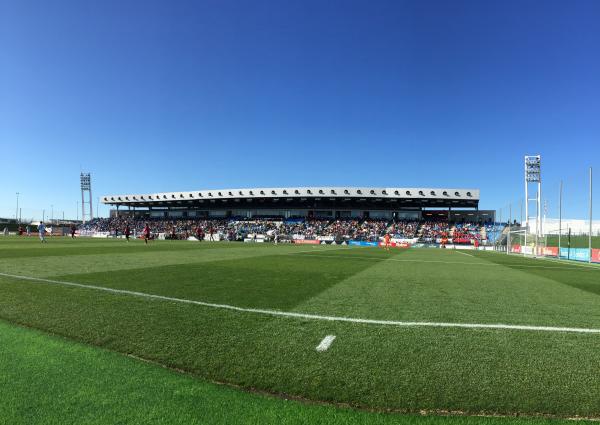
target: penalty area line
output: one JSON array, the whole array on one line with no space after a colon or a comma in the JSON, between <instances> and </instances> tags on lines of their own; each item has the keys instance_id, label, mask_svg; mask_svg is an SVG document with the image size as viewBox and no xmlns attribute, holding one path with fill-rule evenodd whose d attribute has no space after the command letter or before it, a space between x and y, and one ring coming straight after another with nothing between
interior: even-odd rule
<instances>
[{"instance_id":1,"label":"penalty area line","mask_svg":"<svg viewBox=\"0 0 600 425\"><path fill-rule=\"evenodd\" d=\"M101 291L115 294L126 295L142 298L202 306L211 308L281 317L336 322L403 327L420 327L453 328L491 330L509 330L522 331L600 334L600 329L590 328L543 326L529 325L491 324L465 323L383 320L322 315L305 313L241 307L172 297L127 290L63 281L4 273L0 272L0 276L11 279L35 282Z\"/></svg>"}]
</instances>

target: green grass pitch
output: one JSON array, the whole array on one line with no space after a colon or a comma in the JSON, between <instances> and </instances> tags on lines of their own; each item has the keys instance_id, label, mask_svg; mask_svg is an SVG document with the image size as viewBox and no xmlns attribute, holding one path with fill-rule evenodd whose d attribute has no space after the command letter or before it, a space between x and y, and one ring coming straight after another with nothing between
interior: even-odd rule
<instances>
[{"instance_id":1,"label":"green grass pitch","mask_svg":"<svg viewBox=\"0 0 600 425\"><path fill-rule=\"evenodd\" d=\"M570 248L589 248L589 240L588 236L583 235L572 235L570 239ZM548 235L546 238L546 246L558 246L559 239L557 235ZM592 241L592 248L600 248L600 236L592 236L591 243ZM568 247L569 239L568 235L561 235L561 247Z\"/></svg>"},{"instance_id":2,"label":"green grass pitch","mask_svg":"<svg viewBox=\"0 0 600 425\"><path fill-rule=\"evenodd\" d=\"M385 250L369 248L157 241L147 246L138 241L53 238L44 246L35 239L1 238L0 247L0 392L12 394L0 406L0 423L106 423L106 414L128 423L200 423L211 418L213 423L349 423L543 423L547 418L600 417L600 332L600 276L599 266L518 257L489 252L465 252L435 249ZM448 413L463 415L525 415L526 419L446 417ZM337 336L326 352L315 349L326 335ZM490 327L486 325L532 326L528 329ZM583 332L563 332L554 328L577 328ZM425 321L440 326L420 326ZM285 397L306 402L286 402ZM454 327L471 323L474 328Z\"/></svg>"},{"instance_id":3,"label":"green grass pitch","mask_svg":"<svg viewBox=\"0 0 600 425\"><path fill-rule=\"evenodd\" d=\"M585 235L572 235L570 241L570 248L589 248L589 238ZM538 242L541 246L555 247L559 247L559 240L558 235L548 235L539 239ZM524 235L521 233L513 233L511 236L511 244L524 244ZM600 236L592 236L591 241L592 248L596 249L600 248ZM566 249L569 245L569 239L567 235L562 235L560 246ZM528 235L528 245L534 244L536 240L534 236Z\"/></svg>"}]
</instances>

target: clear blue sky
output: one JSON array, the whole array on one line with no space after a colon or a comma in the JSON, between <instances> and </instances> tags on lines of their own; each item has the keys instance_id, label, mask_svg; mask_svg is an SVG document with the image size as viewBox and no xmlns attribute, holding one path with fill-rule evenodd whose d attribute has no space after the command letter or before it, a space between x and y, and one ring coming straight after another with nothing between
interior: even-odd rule
<instances>
[{"instance_id":1,"label":"clear blue sky","mask_svg":"<svg viewBox=\"0 0 600 425\"><path fill-rule=\"evenodd\" d=\"M0 1L0 216L14 216L17 191L25 218L54 207L55 216L75 217L80 169L93 173L94 197L105 194L258 186L318 185L472 187L482 189L481 208L500 208L523 197L522 155L542 153L544 161L544 188L551 216L556 216L558 182L565 179L565 216L587 217L587 167L594 166L600 183L600 1L584 1L306 1L64 1Z\"/></svg>"}]
</instances>

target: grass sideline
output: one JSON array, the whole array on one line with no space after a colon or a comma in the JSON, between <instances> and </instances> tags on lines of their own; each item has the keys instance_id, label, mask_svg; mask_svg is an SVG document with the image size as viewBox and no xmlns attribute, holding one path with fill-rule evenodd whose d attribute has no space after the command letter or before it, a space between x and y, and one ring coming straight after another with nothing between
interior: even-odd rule
<instances>
[{"instance_id":1,"label":"grass sideline","mask_svg":"<svg viewBox=\"0 0 600 425\"><path fill-rule=\"evenodd\" d=\"M499 330L398 327L285 318L229 311L22 280L0 276L0 318L122 353L132 354L210 381L218 381L277 394L289 394L312 400L380 410L477 413L600 417L600 384L596 378L600 355L597 351L598 335ZM438 249L384 250L322 246L314 247L164 241L146 247L139 241L54 239L43 246L32 239L9 238L0 240L0 272L39 277L243 307L386 320L431 321L462 323L493 323L600 328L600 269L483 252L466 254ZM325 335L337 335L329 350L319 354L315 349Z\"/></svg>"},{"instance_id":2,"label":"grass sideline","mask_svg":"<svg viewBox=\"0 0 600 425\"><path fill-rule=\"evenodd\" d=\"M589 248L589 240L588 236L572 235L570 243L571 248ZM546 238L546 246L558 246L558 235L548 235ZM600 248L600 236L592 236L592 248ZM561 247L568 247L568 235L561 235Z\"/></svg>"},{"instance_id":3,"label":"grass sideline","mask_svg":"<svg viewBox=\"0 0 600 425\"><path fill-rule=\"evenodd\" d=\"M250 423L273 424L347 424L468 425L474 424L495 425L560 425L573 422L527 418L496 418L403 416L391 414L379 414L279 399L241 391L204 382L189 376L105 350L84 345L29 329L19 327L0 321L0 392L3 396L0 406L0 422L13 425L94 424L120 423L125 424L241 424Z\"/></svg>"}]
</instances>

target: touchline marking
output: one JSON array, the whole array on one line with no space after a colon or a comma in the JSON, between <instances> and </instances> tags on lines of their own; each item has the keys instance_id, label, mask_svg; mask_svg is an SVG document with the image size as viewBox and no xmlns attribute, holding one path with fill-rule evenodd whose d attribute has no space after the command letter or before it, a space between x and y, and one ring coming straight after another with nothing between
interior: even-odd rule
<instances>
[{"instance_id":1,"label":"touchline marking","mask_svg":"<svg viewBox=\"0 0 600 425\"><path fill-rule=\"evenodd\" d=\"M284 254L291 255L292 255L300 253L327 252L338 250L348 250L357 249L353 247L344 246L346 247L329 248L319 249L322 245L316 245L310 250L304 250L286 253ZM326 245L329 246L331 245Z\"/></svg>"},{"instance_id":2,"label":"touchline marking","mask_svg":"<svg viewBox=\"0 0 600 425\"><path fill-rule=\"evenodd\" d=\"M89 289L144 298L181 303L234 311L303 319L339 322L346 322L364 324L382 325L402 327L427 327L450 328L514 330L548 332L563 332L593 334L600 334L600 329L567 327L497 324L482 324L435 322L400 321L354 318L339 316L331 316L263 309L247 308L224 304L219 304L171 297L132 291L64 281L10 274L0 272L0 276L17 280L31 281Z\"/></svg>"},{"instance_id":3,"label":"touchline marking","mask_svg":"<svg viewBox=\"0 0 600 425\"><path fill-rule=\"evenodd\" d=\"M327 335L320 343L316 348L316 351L321 352L326 351L330 346L336 338L336 336L334 335Z\"/></svg>"},{"instance_id":4,"label":"touchline marking","mask_svg":"<svg viewBox=\"0 0 600 425\"><path fill-rule=\"evenodd\" d=\"M600 263L588 263L582 262L575 260L570 260L562 258L561 259L557 258L541 256L535 257L524 257L523 254L517 253L510 253L509 256L515 258L526 258L532 261L540 260L544 260L561 264L572 267L580 267L593 269L600 270ZM492 254L498 256L498 255L507 256L506 252L492 251L483 251L483 252Z\"/></svg>"},{"instance_id":5,"label":"touchline marking","mask_svg":"<svg viewBox=\"0 0 600 425\"><path fill-rule=\"evenodd\" d=\"M468 256L473 258L474 257L470 254L460 251L461 250L458 250L454 251L460 254Z\"/></svg>"}]
</instances>

